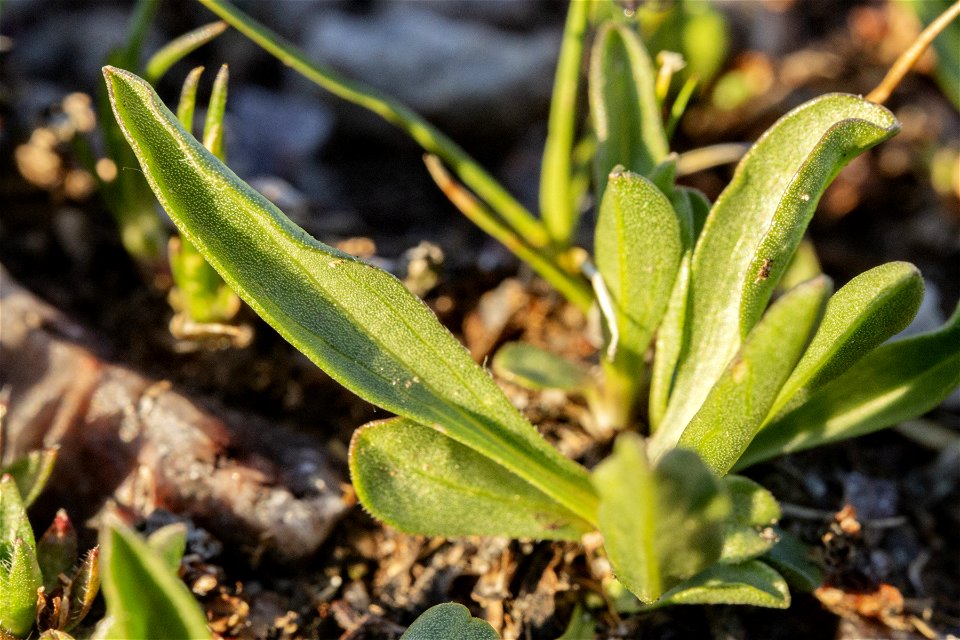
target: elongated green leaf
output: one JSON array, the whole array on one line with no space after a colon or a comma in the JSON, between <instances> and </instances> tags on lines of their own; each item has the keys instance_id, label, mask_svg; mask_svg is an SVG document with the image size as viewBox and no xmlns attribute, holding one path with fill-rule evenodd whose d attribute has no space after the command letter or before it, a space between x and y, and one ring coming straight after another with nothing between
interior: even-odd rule
<instances>
[{"instance_id":1,"label":"elongated green leaf","mask_svg":"<svg viewBox=\"0 0 960 640\"><path fill-rule=\"evenodd\" d=\"M636 174L615 169L610 175L600 208L595 237L595 261L614 302L619 336L614 363L619 369L639 381L643 368L643 355L666 310L684 247L680 223L669 200L650 180Z\"/></svg>"},{"instance_id":2,"label":"elongated green leaf","mask_svg":"<svg viewBox=\"0 0 960 640\"><path fill-rule=\"evenodd\" d=\"M782 576L761 561L753 560L740 564L716 564L666 593L655 606L661 606L683 604L725 604L746 605L782 609L788 608L791 600L788 587Z\"/></svg>"},{"instance_id":3,"label":"elongated green leaf","mask_svg":"<svg viewBox=\"0 0 960 640\"><path fill-rule=\"evenodd\" d=\"M823 272L813 244L809 239L803 239L799 245L781 279L777 285L777 290L781 292L788 291L803 282L818 276Z\"/></svg>"},{"instance_id":4,"label":"elongated green leaf","mask_svg":"<svg viewBox=\"0 0 960 640\"><path fill-rule=\"evenodd\" d=\"M354 486L363 505L376 517L406 532L449 537L479 535L578 540L582 534L594 529L591 525L546 495L490 459L430 428L399 418L369 424L354 432L350 450L350 468Z\"/></svg>"},{"instance_id":5,"label":"elongated green leaf","mask_svg":"<svg viewBox=\"0 0 960 640\"><path fill-rule=\"evenodd\" d=\"M426 306L390 274L314 240L207 151L185 131L146 83L132 74L108 67L105 73L116 115L158 199L184 234L237 293L279 333L340 383L365 399L392 412L438 430L499 463L590 522L597 500L584 470L551 447L515 409L487 372L480 368Z\"/></svg>"},{"instance_id":6,"label":"elongated green leaf","mask_svg":"<svg viewBox=\"0 0 960 640\"><path fill-rule=\"evenodd\" d=\"M0 470L0 475L8 474L13 477L19 492L26 507L30 506L42 492L53 470L58 455L58 446L30 452L25 456L14 461L9 465Z\"/></svg>"},{"instance_id":7,"label":"elongated green leaf","mask_svg":"<svg viewBox=\"0 0 960 640\"><path fill-rule=\"evenodd\" d=\"M69 589L69 610L64 630L69 631L82 621L89 612L99 591L101 578L100 555L99 547L93 547L84 557L79 568L72 578Z\"/></svg>"},{"instance_id":8,"label":"elongated green leaf","mask_svg":"<svg viewBox=\"0 0 960 640\"><path fill-rule=\"evenodd\" d=\"M572 188L574 139L577 125L576 112L580 72L588 23L590 2L572 2L569 6L560 53L557 66L548 124L548 133L544 150L541 173L540 192L541 217L550 236L559 246L568 246L577 226L580 212L571 193Z\"/></svg>"},{"instance_id":9,"label":"elongated green leaf","mask_svg":"<svg viewBox=\"0 0 960 640\"><path fill-rule=\"evenodd\" d=\"M146 542L131 530L118 523L111 523L101 531L101 546L103 553L103 591L106 599L108 614L113 618L109 637L125 638L129 640L162 638L191 640L211 637L203 612L187 587L169 568L161 557L149 548Z\"/></svg>"},{"instance_id":10,"label":"elongated green leaf","mask_svg":"<svg viewBox=\"0 0 960 640\"><path fill-rule=\"evenodd\" d=\"M783 387L770 412L771 419L787 408L798 406L816 389L843 372L877 345L906 328L918 310L923 296L924 284L919 272L913 265L903 262L893 262L875 268L856 277L838 291L828 302L823 320L808 349Z\"/></svg>"},{"instance_id":11,"label":"elongated green leaf","mask_svg":"<svg viewBox=\"0 0 960 640\"><path fill-rule=\"evenodd\" d=\"M746 449L760 428L781 388L805 350L821 318L832 285L827 277L821 276L799 286L774 303L764 317L751 333L700 409L680 438L679 445L697 451L713 471L721 475L727 473Z\"/></svg>"},{"instance_id":12,"label":"elongated green leaf","mask_svg":"<svg viewBox=\"0 0 960 640\"><path fill-rule=\"evenodd\" d=\"M144 68L144 77L154 85L164 75L169 68L201 46L213 40L227 29L227 24L222 21L217 21L199 27L176 38L154 53L148 61Z\"/></svg>"},{"instance_id":13,"label":"elongated green leaf","mask_svg":"<svg viewBox=\"0 0 960 640\"><path fill-rule=\"evenodd\" d=\"M12 476L5 474L0 479L0 571L2 571L3 563L11 557L14 542L19 539L26 541L30 548L35 550L35 541L32 529L27 518L26 509L15 480Z\"/></svg>"},{"instance_id":14,"label":"elongated green leaf","mask_svg":"<svg viewBox=\"0 0 960 640\"><path fill-rule=\"evenodd\" d=\"M569 392L583 393L597 383L586 368L543 349L527 343L513 342L506 344L498 350L491 362L494 373L509 381L532 390L558 389Z\"/></svg>"},{"instance_id":15,"label":"elongated green leaf","mask_svg":"<svg viewBox=\"0 0 960 640\"><path fill-rule=\"evenodd\" d=\"M670 405L655 439L656 450L661 453L675 444L691 418L695 415L766 306L773 288L788 264L825 187L852 157L896 133L898 125L890 111L855 96L833 93L813 100L785 115L759 139L740 164L731 183L715 203L696 246L691 267L690 311L690 336L681 356Z\"/></svg>"},{"instance_id":16,"label":"elongated green leaf","mask_svg":"<svg viewBox=\"0 0 960 640\"><path fill-rule=\"evenodd\" d=\"M627 25L608 22L601 27L596 36L592 50L589 74L589 98L592 121L598 142L596 162L597 201L601 201L607 177L616 165L620 165L637 174L646 175L668 154L669 148L663 126L655 89L655 72L649 56L639 36Z\"/></svg>"},{"instance_id":17,"label":"elongated green leaf","mask_svg":"<svg viewBox=\"0 0 960 640\"><path fill-rule=\"evenodd\" d=\"M33 626L36 610L38 591L42 586L43 581L32 540L17 537L9 549L9 556L2 558L3 565L0 569L0 629L7 631L15 637L26 637Z\"/></svg>"},{"instance_id":18,"label":"elongated green leaf","mask_svg":"<svg viewBox=\"0 0 960 640\"><path fill-rule=\"evenodd\" d=\"M182 86L176 114L177 117L187 132L193 133L194 116L196 103L196 96L199 80L205 67L199 66L191 70L186 77Z\"/></svg>"},{"instance_id":19,"label":"elongated green leaf","mask_svg":"<svg viewBox=\"0 0 960 640\"><path fill-rule=\"evenodd\" d=\"M654 602L664 592L711 565L719 558L723 542L723 521L729 515L730 504L719 481L692 452L676 449L666 456L654 470L649 466L641 437L634 433L624 433L616 441L613 454L594 469L593 479L602 500L598 510L599 528L604 538L605 547L616 577L644 603Z\"/></svg>"},{"instance_id":20,"label":"elongated green leaf","mask_svg":"<svg viewBox=\"0 0 960 640\"><path fill-rule=\"evenodd\" d=\"M723 478L723 483L731 500L732 512L725 525L723 550L721 554L721 561L729 563L739 563L761 555L769 550L777 543L778 537L772 526L779 520L781 513L779 505L771 493L758 484L742 476L729 475Z\"/></svg>"},{"instance_id":21,"label":"elongated green leaf","mask_svg":"<svg viewBox=\"0 0 960 640\"><path fill-rule=\"evenodd\" d=\"M187 538L187 529L184 523L172 523L161 528L150 534L146 541L148 546L164 561L171 573L176 574L179 570L186 548Z\"/></svg>"},{"instance_id":22,"label":"elongated green leaf","mask_svg":"<svg viewBox=\"0 0 960 640\"><path fill-rule=\"evenodd\" d=\"M861 359L844 373L812 394L805 403L765 427L744 454L737 468L743 468L771 457L869 433L922 414L938 405L960 384L960 306L943 328L929 333L893 342L880 347Z\"/></svg>"},{"instance_id":23,"label":"elongated green leaf","mask_svg":"<svg viewBox=\"0 0 960 640\"><path fill-rule=\"evenodd\" d=\"M215 79L208 106L203 135L203 144L213 155L221 161L225 161L224 144L224 128L223 123L225 115L229 77L229 69L227 64L222 64Z\"/></svg>"},{"instance_id":24,"label":"elongated green leaf","mask_svg":"<svg viewBox=\"0 0 960 640\"><path fill-rule=\"evenodd\" d=\"M690 252L686 252L681 262L668 305L656 337L654 363L652 369L651 384L649 398L649 417L651 432L656 431L666 411L673 383L675 370L685 338L685 333L688 321L688 296L690 272Z\"/></svg>"},{"instance_id":25,"label":"elongated green leaf","mask_svg":"<svg viewBox=\"0 0 960 640\"><path fill-rule=\"evenodd\" d=\"M401 640L499 640L499 636L486 621L472 617L469 610L463 605L456 603L443 603L432 607L419 616L401 637Z\"/></svg>"},{"instance_id":26,"label":"elongated green leaf","mask_svg":"<svg viewBox=\"0 0 960 640\"><path fill-rule=\"evenodd\" d=\"M814 560L812 550L791 534L777 528L776 532L778 541L762 558L765 563L769 564L786 578L792 587L811 592L823 583L822 572Z\"/></svg>"}]
</instances>

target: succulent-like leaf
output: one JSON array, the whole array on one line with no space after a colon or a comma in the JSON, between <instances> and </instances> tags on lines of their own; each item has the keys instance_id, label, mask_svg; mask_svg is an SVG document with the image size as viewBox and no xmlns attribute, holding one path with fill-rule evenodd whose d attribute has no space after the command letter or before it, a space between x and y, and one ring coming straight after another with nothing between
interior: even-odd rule
<instances>
[{"instance_id":1,"label":"succulent-like leaf","mask_svg":"<svg viewBox=\"0 0 960 640\"><path fill-rule=\"evenodd\" d=\"M577 101L581 66L590 10L590 2L571 2L569 6L556 73L548 123L548 132L543 155L540 188L541 217L547 230L555 242L562 246L568 245L576 229L580 211L572 192L575 187L572 183L574 142L577 123Z\"/></svg>"},{"instance_id":2,"label":"succulent-like leaf","mask_svg":"<svg viewBox=\"0 0 960 640\"><path fill-rule=\"evenodd\" d=\"M471 616L470 611L464 606L458 603L443 603L430 608L422 614L415 620L401 637L401 640L499 640L497 633L486 621Z\"/></svg>"},{"instance_id":3,"label":"succulent-like leaf","mask_svg":"<svg viewBox=\"0 0 960 640\"><path fill-rule=\"evenodd\" d=\"M224 121L229 79L229 69L227 64L222 64L215 79L208 105L204 128L203 145L216 157L221 161L225 161L224 144Z\"/></svg>"},{"instance_id":4,"label":"succulent-like leaf","mask_svg":"<svg viewBox=\"0 0 960 640\"><path fill-rule=\"evenodd\" d=\"M436 429L499 463L587 520L591 521L597 500L584 470L551 447L515 409L487 372L480 368L426 306L390 274L313 239L194 140L183 129L147 83L130 73L107 67L105 74L118 122L134 148L154 192L179 228L238 294L277 331L335 379L361 397L392 412Z\"/></svg>"},{"instance_id":5,"label":"succulent-like leaf","mask_svg":"<svg viewBox=\"0 0 960 640\"><path fill-rule=\"evenodd\" d=\"M222 21L215 21L192 30L172 40L153 54L144 67L144 76L150 82L155 84L166 72L173 65L201 46L213 40L227 29L227 24Z\"/></svg>"},{"instance_id":6,"label":"succulent-like leaf","mask_svg":"<svg viewBox=\"0 0 960 640\"><path fill-rule=\"evenodd\" d=\"M350 446L350 469L354 487L363 505L377 518L407 532L451 537L471 535L508 535L512 537L578 540L581 535L593 529L589 523L492 460L434 430L401 418L369 423L355 432Z\"/></svg>"},{"instance_id":7,"label":"succulent-like leaf","mask_svg":"<svg viewBox=\"0 0 960 640\"><path fill-rule=\"evenodd\" d=\"M56 514L53 522L37 543L37 558L44 580L43 584L46 592L51 593L59 584L59 575L72 569L78 559L78 542L76 532L66 512L61 509Z\"/></svg>"},{"instance_id":8,"label":"succulent-like leaf","mask_svg":"<svg viewBox=\"0 0 960 640\"><path fill-rule=\"evenodd\" d=\"M919 272L913 265L903 262L892 262L874 268L856 277L838 291L828 302L823 320L806 352L785 384L771 410L770 417L775 417L785 409L799 405L815 390L839 375L876 346L906 328L918 310L923 297L924 285Z\"/></svg>"},{"instance_id":9,"label":"succulent-like leaf","mask_svg":"<svg viewBox=\"0 0 960 640\"><path fill-rule=\"evenodd\" d=\"M11 475L14 479L25 506L29 507L42 492L53 470L58 455L58 447L51 447L40 450L32 451L25 456L14 461L9 465L0 470L0 475L7 474Z\"/></svg>"},{"instance_id":10,"label":"succulent-like leaf","mask_svg":"<svg viewBox=\"0 0 960 640\"><path fill-rule=\"evenodd\" d=\"M635 380L642 379L644 353L666 310L684 247L680 223L669 200L651 181L639 175L616 168L610 175L600 208L595 237L595 261L614 302L619 339L613 365Z\"/></svg>"},{"instance_id":11,"label":"succulent-like leaf","mask_svg":"<svg viewBox=\"0 0 960 640\"><path fill-rule=\"evenodd\" d=\"M720 475L727 473L747 448L760 428L781 388L805 350L819 323L831 288L829 278L821 276L797 287L775 302L761 321L747 337L740 349L680 438L679 445L698 452L710 468ZM657 431L655 438L663 432Z\"/></svg>"},{"instance_id":12,"label":"succulent-like leaf","mask_svg":"<svg viewBox=\"0 0 960 640\"><path fill-rule=\"evenodd\" d=\"M176 113L178 119L184 127L187 132L193 134L194 117L196 102L196 96L199 80L205 67L199 66L192 69L186 77L183 83Z\"/></svg>"},{"instance_id":13,"label":"succulent-like leaf","mask_svg":"<svg viewBox=\"0 0 960 640\"><path fill-rule=\"evenodd\" d=\"M2 559L3 566L0 570L0 627L17 637L25 637L33 626L36 610L38 591L42 586L42 576L37 562L35 550L31 540L18 538L13 541L9 557Z\"/></svg>"},{"instance_id":14,"label":"succulent-like leaf","mask_svg":"<svg viewBox=\"0 0 960 640\"><path fill-rule=\"evenodd\" d=\"M65 631L71 630L83 620L89 612L99 591L101 579L100 554L100 547L93 547L84 557L70 584L68 597L69 601L69 608L67 618L62 626Z\"/></svg>"},{"instance_id":15,"label":"succulent-like leaf","mask_svg":"<svg viewBox=\"0 0 960 640\"><path fill-rule=\"evenodd\" d=\"M787 584L781 575L761 561L753 560L738 564L719 563L714 565L666 593L654 606L660 606L684 604L723 604L746 605L782 609L788 608L791 600Z\"/></svg>"},{"instance_id":16,"label":"succulent-like leaf","mask_svg":"<svg viewBox=\"0 0 960 640\"><path fill-rule=\"evenodd\" d=\"M809 397L805 403L764 427L744 454L737 468L742 468L771 457L869 433L919 415L937 406L960 384L960 306L945 325L935 331L883 345L861 359L843 374L823 386Z\"/></svg>"},{"instance_id":17,"label":"succulent-like leaf","mask_svg":"<svg viewBox=\"0 0 960 640\"><path fill-rule=\"evenodd\" d=\"M812 550L791 534L777 528L776 532L778 541L762 558L764 562L770 565L785 577L792 587L798 588L806 592L811 592L823 583L823 573L812 557Z\"/></svg>"},{"instance_id":18,"label":"succulent-like leaf","mask_svg":"<svg viewBox=\"0 0 960 640\"><path fill-rule=\"evenodd\" d=\"M114 521L101 530L101 547L103 551L103 589L112 623L110 627L110 637L120 637L132 640L139 639L165 638L202 639L211 637L203 611L185 584L170 571L164 559L155 552L135 532Z\"/></svg>"},{"instance_id":19,"label":"succulent-like leaf","mask_svg":"<svg viewBox=\"0 0 960 640\"><path fill-rule=\"evenodd\" d=\"M173 523L160 528L149 535L147 539L148 546L162 558L171 572L175 574L179 571L182 559L186 550L187 540L187 526L182 523Z\"/></svg>"},{"instance_id":20,"label":"succulent-like leaf","mask_svg":"<svg viewBox=\"0 0 960 640\"><path fill-rule=\"evenodd\" d=\"M21 539L27 542L31 549L35 549L35 539L26 512L26 507L19 492L15 479L6 473L0 479L0 569L2 569L3 561L11 556L14 541Z\"/></svg>"},{"instance_id":21,"label":"succulent-like leaf","mask_svg":"<svg viewBox=\"0 0 960 640\"><path fill-rule=\"evenodd\" d=\"M733 179L713 207L696 246L691 267L689 338L682 352L668 411L656 436L659 453L673 446L691 418L695 415L761 314L800 240L822 192L839 170L855 155L895 134L899 126L890 111L852 95L832 94L816 98L785 115L762 136L742 160Z\"/></svg>"},{"instance_id":22,"label":"succulent-like leaf","mask_svg":"<svg viewBox=\"0 0 960 640\"><path fill-rule=\"evenodd\" d=\"M701 571L719 559L723 542L723 522L729 513L729 502L719 481L693 452L675 449L662 459L655 469L649 465L641 436L627 432L618 437L612 455L598 465L593 474L594 482L601 497L598 513L599 528L604 538L605 547L616 577L644 603L654 602L666 591Z\"/></svg>"},{"instance_id":23,"label":"succulent-like leaf","mask_svg":"<svg viewBox=\"0 0 960 640\"><path fill-rule=\"evenodd\" d=\"M773 527L780 518L781 512L779 505L771 493L758 484L742 476L728 475L722 479L732 506L732 512L725 525L723 550L721 556L721 561L729 563L739 563L764 554L776 544L778 539Z\"/></svg>"},{"instance_id":24,"label":"succulent-like leaf","mask_svg":"<svg viewBox=\"0 0 960 640\"><path fill-rule=\"evenodd\" d=\"M639 37L628 25L608 22L599 29L592 49L589 76L589 98L592 121L598 144L596 159L596 178L598 201L602 201L607 177L616 165L620 165L637 174L646 175L667 156L669 148L662 122L655 89L655 72L648 53Z\"/></svg>"},{"instance_id":25,"label":"succulent-like leaf","mask_svg":"<svg viewBox=\"0 0 960 640\"><path fill-rule=\"evenodd\" d=\"M527 343L512 342L504 345L496 353L491 364L493 371L507 381L532 390L558 389L571 393L583 393L594 386L597 382L586 368L546 350Z\"/></svg>"}]
</instances>

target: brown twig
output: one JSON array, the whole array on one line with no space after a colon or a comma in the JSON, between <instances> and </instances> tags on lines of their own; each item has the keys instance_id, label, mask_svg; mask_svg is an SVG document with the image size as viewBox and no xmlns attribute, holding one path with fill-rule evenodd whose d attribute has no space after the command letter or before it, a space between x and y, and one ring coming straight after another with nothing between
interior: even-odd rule
<instances>
[{"instance_id":1,"label":"brown twig","mask_svg":"<svg viewBox=\"0 0 960 640\"><path fill-rule=\"evenodd\" d=\"M888 100L891 94L933 41L947 26L954 19L960 14L960 0L958 0L921 32L911 46L902 54L897 59L881 82L866 96L867 100L881 105Z\"/></svg>"}]
</instances>

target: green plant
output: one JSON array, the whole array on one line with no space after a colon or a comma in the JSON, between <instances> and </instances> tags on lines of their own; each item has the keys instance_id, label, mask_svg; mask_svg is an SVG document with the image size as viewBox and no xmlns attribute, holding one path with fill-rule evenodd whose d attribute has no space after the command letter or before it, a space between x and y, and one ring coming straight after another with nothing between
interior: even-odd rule
<instances>
[{"instance_id":1,"label":"green plant","mask_svg":"<svg viewBox=\"0 0 960 640\"><path fill-rule=\"evenodd\" d=\"M48 530L37 540L30 525L26 510L42 490L49 476L56 457L56 450L49 449L32 453L12 463L0 471L0 638L28 638L37 627L41 638L69 638L68 632L78 625L89 612L98 591L100 579L99 549L94 547L78 562L77 536L65 511L59 511Z\"/></svg>"},{"instance_id":2,"label":"green plant","mask_svg":"<svg viewBox=\"0 0 960 640\"><path fill-rule=\"evenodd\" d=\"M813 262L793 258L821 193L844 164L857 154L895 134L899 125L889 111L858 96L834 94L811 100L780 119L743 159L729 187L712 206L697 192L674 185L675 159L667 155L649 60L633 31L609 22L595 44L591 99L594 112L616 114L594 128L603 186L595 244L596 267L554 230L549 251L536 254L556 266L569 259L589 278L605 320L604 377L599 384L573 365L563 367L562 386L597 395L617 426L625 426L646 383L645 353L654 344L649 397L650 439L628 431L618 438L612 455L591 472L554 451L417 297L390 275L311 238L189 135L144 79L116 68L104 68L114 113L158 199L185 236L250 306L283 336L350 391L399 416L358 428L351 443L350 470L360 501L375 516L406 531L443 536L490 535L573 540L598 529L618 579L648 607L687 603L740 603L785 608L790 595L782 573L808 586L815 579L797 546L778 542L779 507L769 492L730 469L793 450L872 431L932 408L960 382L960 311L938 332L875 348L910 322L922 297L922 280L914 267L904 263L885 264L860 276L834 294L826 276L803 277ZM284 60L415 132L419 142L459 170L461 178L489 203L492 186L448 140L383 98L368 96L280 46ZM206 0L267 47L278 45L231 7ZM447 190L479 221L493 220L485 206L464 191ZM550 367L535 367L524 375L549 385ZM779 281L801 281L768 305ZM580 25L580 3L574 3L570 20ZM634 141L626 151L617 149L622 135ZM616 68L627 69L627 79L611 77ZM610 163L632 162L631 172Z\"/></svg>"},{"instance_id":3,"label":"green plant","mask_svg":"<svg viewBox=\"0 0 960 640\"><path fill-rule=\"evenodd\" d=\"M454 603L446 603L432 606L415 620L401 637L401 640L497 640L498 636L492 627L485 621L471 617L468 609L462 605Z\"/></svg>"}]
</instances>

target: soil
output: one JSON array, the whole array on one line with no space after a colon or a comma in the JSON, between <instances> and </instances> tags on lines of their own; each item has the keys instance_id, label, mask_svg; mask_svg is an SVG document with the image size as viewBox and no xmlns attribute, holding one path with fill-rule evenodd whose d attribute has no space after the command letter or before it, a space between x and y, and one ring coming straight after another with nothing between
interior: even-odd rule
<instances>
[{"instance_id":1,"label":"soil","mask_svg":"<svg viewBox=\"0 0 960 640\"><path fill-rule=\"evenodd\" d=\"M378 524L353 502L348 485L338 486L344 514L323 544L292 562L261 544L242 544L225 532L224 522L170 499L127 513L143 531L173 520L187 521L192 531L181 574L206 609L214 631L226 638L396 638L421 611L436 603L457 600L494 625L505 638L553 638L562 635L576 603L591 593L599 638L810 638L943 637L960 635L960 416L956 403L936 410L912 425L776 460L747 470L784 504L783 527L817 549L834 592L800 593L786 612L743 607L677 607L645 614L619 614L601 598L592 553L575 544L489 539L446 540L407 535ZM341 389L246 309L242 320L255 326L256 340L246 349L194 348L172 338L166 327L172 312L162 291L146 286L120 244L111 218L95 195L79 198L38 188L23 178L12 156L40 122L5 101L0 162L0 247L6 293L18 282L78 330L51 332L50 344L76 345L88 357L151 383L165 381L200 413L233 434L217 453L277 492L291 488L282 468L283 451L311 447L335 477L347 480L345 448L355 427L387 415ZM340 127L313 160L328 170L339 200L308 203L306 228L328 243L370 236L383 263L396 268L404 251L427 239L445 253L440 283L425 296L440 318L482 362L506 341L522 339L584 361L596 357L583 317L456 213L428 180L417 147L397 136L374 136ZM824 268L839 285L866 269L892 259L917 263L940 298L927 313L943 318L960 296L960 193L935 191L930 182L930 160L938 149L958 149L960 117L927 74L910 75L888 103L904 124L901 135L851 164L825 195L810 231ZM777 117L804 100L827 91L868 92L890 62L896 11L884 5L825 1L812 7L786 2L767 18L788 24L796 44L769 53L751 49L751 32L764 24L733 11L734 53L725 68L763 69L771 77L763 91L734 111L721 111L700 100L690 111L679 129L678 150L724 141L754 140ZM563 452L591 467L610 450L580 428L584 407L552 393L535 394L503 383L510 396ZM543 119L527 135L489 141L476 136L469 149L527 201L533 200L544 129ZM38 523L49 522L55 510L68 503L75 523L94 517L115 494L116 485L89 486L78 500L72 484L56 477L30 516ZM715 198L733 171L725 168L690 175L685 181ZM8 356L1 365L3 383L40 365ZM250 456L274 427L277 444L260 462ZM275 70L264 58L253 58L250 69ZM919 436L930 426L945 437L932 441ZM830 55L829 69L803 62ZM290 489L295 501L314 494ZM73 91L70 78L58 78L60 86ZM257 427L234 428L248 420Z\"/></svg>"}]
</instances>

